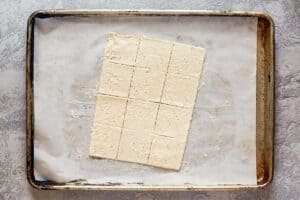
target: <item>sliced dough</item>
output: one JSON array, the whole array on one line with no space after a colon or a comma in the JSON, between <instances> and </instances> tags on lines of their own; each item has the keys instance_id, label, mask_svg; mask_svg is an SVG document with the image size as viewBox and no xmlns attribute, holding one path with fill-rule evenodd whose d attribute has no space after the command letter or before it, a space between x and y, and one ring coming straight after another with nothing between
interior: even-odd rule
<instances>
[{"instance_id":1,"label":"sliced dough","mask_svg":"<svg viewBox=\"0 0 300 200\"><path fill-rule=\"evenodd\" d=\"M159 102L160 100L164 82L165 78L165 74L158 71L149 70L149 69L136 68L134 71L131 87L129 97L134 99L138 99L142 100L149 101Z\"/></svg>"},{"instance_id":2,"label":"sliced dough","mask_svg":"<svg viewBox=\"0 0 300 200\"><path fill-rule=\"evenodd\" d=\"M161 71L166 72L168 68L170 57L171 52L173 44L170 42L160 40L156 40L146 37L141 37L139 48L139 50L137 56L136 66L139 67L144 67L149 68L156 71Z\"/></svg>"},{"instance_id":3,"label":"sliced dough","mask_svg":"<svg viewBox=\"0 0 300 200\"><path fill-rule=\"evenodd\" d=\"M128 102L125 119L124 124L124 128L135 130L136 130L145 131L143 130L153 131L157 114L157 112L159 104L145 101L133 100L129 100Z\"/></svg>"},{"instance_id":4,"label":"sliced dough","mask_svg":"<svg viewBox=\"0 0 300 200\"><path fill-rule=\"evenodd\" d=\"M122 127L125 111L127 100L123 98L110 96L103 95L99 95L97 98L96 110L95 115L94 122L112 126L117 127Z\"/></svg>"},{"instance_id":5,"label":"sliced dough","mask_svg":"<svg viewBox=\"0 0 300 200\"><path fill-rule=\"evenodd\" d=\"M116 63L114 63L108 60L104 59L102 68L99 91L100 93L124 97L128 97L130 86L131 79L133 71L132 67Z\"/></svg>"},{"instance_id":6,"label":"sliced dough","mask_svg":"<svg viewBox=\"0 0 300 200\"><path fill-rule=\"evenodd\" d=\"M189 77L181 75L173 74L168 74L166 78L165 85L161 102L168 104L184 107L193 107L195 102L195 98L196 98L199 81L199 78Z\"/></svg>"},{"instance_id":7,"label":"sliced dough","mask_svg":"<svg viewBox=\"0 0 300 200\"><path fill-rule=\"evenodd\" d=\"M100 157L155 166L168 169L179 170L182 162L196 96L204 57L203 49L171 42L153 39L142 36L129 36L112 33L109 37L105 53L99 91L101 95L98 96L91 140L90 155Z\"/></svg>"},{"instance_id":8,"label":"sliced dough","mask_svg":"<svg viewBox=\"0 0 300 200\"><path fill-rule=\"evenodd\" d=\"M90 156L106 158L115 159L117 155L119 142L121 134L121 128L117 128L109 126L102 125L97 123L94 123L91 137L91 141L89 154Z\"/></svg>"},{"instance_id":9,"label":"sliced dough","mask_svg":"<svg viewBox=\"0 0 300 200\"><path fill-rule=\"evenodd\" d=\"M108 36L108 40L106 48L104 57L115 62L121 63L124 64L131 65L135 64L135 61L137 53L138 48L139 38L135 36L123 35L118 35L114 33L110 33Z\"/></svg>"},{"instance_id":10,"label":"sliced dough","mask_svg":"<svg viewBox=\"0 0 300 200\"><path fill-rule=\"evenodd\" d=\"M175 170L179 170L180 169L183 156L184 153L186 140L181 140L177 138L171 138L160 136L155 136L152 142L151 150L149 158L148 164L159 167L171 169Z\"/></svg>"},{"instance_id":11,"label":"sliced dough","mask_svg":"<svg viewBox=\"0 0 300 200\"><path fill-rule=\"evenodd\" d=\"M202 71L202 68L205 55L205 52L203 48L196 47L180 44L175 44L173 48L172 54L169 67L169 72L178 74L194 76L199 77Z\"/></svg>"},{"instance_id":12,"label":"sliced dough","mask_svg":"<svg viewBox=\"0 0 300 200\"><path fill-rule=\"evenodd\" d=\"M187 136L190 124L190 122L192 114L192 109L190 108L184 108L167 105L161 104L158 112L157 121L156 119L155 133L159 134L160 135L164 135L169 137L176 138L185 139Z\"/></svg>"},{"instance_id":13,"label":"sliced dough","mask_svg":"<svg viewBox=\"0 0 300 200\"><path fill-rule=\"evenodd\" d=\"M117 159L120 160L130 162L134 162L138 163L147 164L150 150L151 142L151 133L146 131L138 130L139 131L123 129L122 134L119 150L118 156Z\"/></svg>"}]
</instances>

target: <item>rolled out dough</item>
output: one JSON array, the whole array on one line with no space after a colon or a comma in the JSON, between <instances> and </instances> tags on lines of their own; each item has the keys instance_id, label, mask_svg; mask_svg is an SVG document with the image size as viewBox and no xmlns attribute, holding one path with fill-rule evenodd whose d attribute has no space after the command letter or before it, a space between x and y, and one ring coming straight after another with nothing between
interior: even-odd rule
<instances>
[{"instance_id":1,"label":"rolled out dough","mask_svg":"<svg viewBox=\"0 0 300 200\"><path fill-rule=\"evenodd\" d=\"M103 61L103 70L101 74L100 83L90 145L90 156L105 158L137 163L175 170L180 169L184 153L194 105L205 54L204 49L167 41L158 40L142 36L119 35L115 33L110 33Z\"/></svg>"}]
</instances>

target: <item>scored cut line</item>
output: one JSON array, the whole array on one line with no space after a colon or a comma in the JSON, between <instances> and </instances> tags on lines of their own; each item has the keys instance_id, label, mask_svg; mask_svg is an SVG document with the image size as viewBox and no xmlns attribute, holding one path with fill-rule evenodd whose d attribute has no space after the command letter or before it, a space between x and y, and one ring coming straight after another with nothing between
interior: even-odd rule
<instances>
[{"instance_id":1,"label":"scored cut line","mask_svg":"<svg viewBox=\"0 0 300 200\"><path fill-rule=\"evenodd\" d=\"M133 67L133 71L132 72L130 84L127 97L125 108L123 120L122 124L120 137L119 139L117 153L116 157L117 159L119 155L120 145L123 133L124 126L125 120L126 115L127 111L128 104L130 92L132 86L133 76L135 71L135 67ZM138 38L137 52L135 58L135 64L136 62L139 51L141 39L141 37Z\"/></svg>"},{"instance_id":2,"label":"scored cut line","mask_svg":"<svg viewBox=\"0 0 300 200\"><path fill-rule=\"evenodd\" d=\"M154 131L157 123L158 114L160 109L160 107L162 98L165 87L167 76L170 64L171 59L174 46L174 43L173 43L171 48L170 55L168 62L168 64L164 79L163 85L160 97L160 99L157 111L155 120L154 125L153 129L154 127ZM149 165L150 154L151 156L152 145L154 138L151 139L149 154L148 155L147 162Z\"/></svg>"},{"instance_id":3,"label":"scored cut line","mask_svg":"<svg viewBox=\"0 0 300 200\"><path fill-rule=\"evenodd\" d=\"M158 101L146 100L138 98L126 97L125 97L114 95L102 93L101 92L96 94L99 94L95 96L105 96L119 98L129 100L134 100L138 101L147 102L159 104L166 105L179 108L189 109L191 107L189 106L180 106L166 103Z\"/></svg>"},{"instance_id":4,"label":"scored cut line","mask_svg":"<svg viewBox=\"0 0 300 200\"><path fill-rule=\"evenodd\" d=\"M162 98L166 83L167 76L169 68L170 63L173 50L174 46L174 45L173 43L171 48L170 55L168 62L168 64L164 79L162 90L161 92L160 99L158 107L158 111L156 115L155 123L154 124L154 128L155 128L157 121L158 114L160 107L161 104L164 104L161 102Z\"/></svg>"}]
</instances>

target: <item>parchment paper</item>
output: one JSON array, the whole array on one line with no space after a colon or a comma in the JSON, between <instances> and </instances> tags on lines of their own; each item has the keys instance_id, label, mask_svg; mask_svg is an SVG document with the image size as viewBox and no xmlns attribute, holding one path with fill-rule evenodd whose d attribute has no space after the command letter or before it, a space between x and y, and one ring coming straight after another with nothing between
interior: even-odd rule
<instances>
[{"instance_id":1,"label":"parchment paper","mask_svg":"<svg viewBox=\"0 0 300 200\"><path fill-rule=\"evenodd\" d=\"M256 184L256 140L255 136L256 112L256 32L257 18L223 17L173 17L99 17L73 18L67 17L61 18L37 19L35 30L34 63L35 143L35 174L38 180L68 181L79 179L85 179L89 182L97 183L116 182L126 184L143 183L147 185L173 185L192 184L205 185L228 184ZM179 172L135 164L103 159L93 159L88 156L91 124L95 112L96 91L98 87L106 35L109 31L121 34L141 34L152 37L164 39L205 48L207 53L198 93L182 168Z\"/></svg>"}]
</instances>

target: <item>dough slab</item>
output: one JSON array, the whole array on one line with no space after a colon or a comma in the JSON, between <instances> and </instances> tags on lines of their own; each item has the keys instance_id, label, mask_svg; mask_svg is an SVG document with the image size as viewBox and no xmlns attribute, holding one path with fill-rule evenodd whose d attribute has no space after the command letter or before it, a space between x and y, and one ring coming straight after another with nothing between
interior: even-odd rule
<instances>
[{"instance_id":1,"label":"dough slab","mask_svg":"<svg viewBox=\"0 0 300 200\"><path fill-rule=\"evenodd\" d=\"M114 33L110 33L105 51L96 108L92 131L89 155L93 157L105 158L154 166L168 169L179 170L182 162L199 82L205 54L204 49L167 41L158 40L142 36L119 35Z\"/></svg>"}]
</instances>

